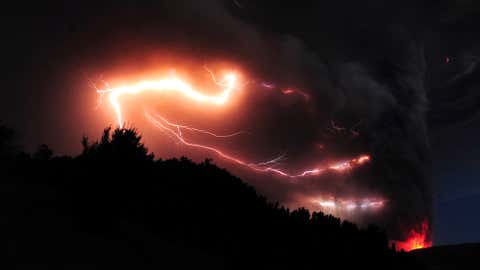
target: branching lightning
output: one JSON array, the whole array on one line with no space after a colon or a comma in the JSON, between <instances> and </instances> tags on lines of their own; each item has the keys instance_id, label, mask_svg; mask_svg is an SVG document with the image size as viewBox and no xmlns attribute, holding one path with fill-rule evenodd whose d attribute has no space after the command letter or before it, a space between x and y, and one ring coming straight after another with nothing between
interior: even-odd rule
<instances>
[{"instance_id":1,"label":"branching lightning","mask_svg":"<svg viewBox=\"0 0 480 270\"><path fill-rule=\"evenodd\" d=\"M187 146L201 149L213 152L225 159L240 165L245 166L255 171L262 172L270 172L284 177L295 178L318 175L328 170L340 172L350 170L357 166L367 162L371 158L367 155L362 155L347 161L338 162L330 164L324 167L320 167L309 169L297 174L293 174L289 173L284 170L276 168L274 165L286 157L283 155L268 161L257 163L251 163L228 154L214 147L195 143L188 141L177 128L175 124L171 125L166 122L164 118L157 118L145 111L145 117L155 126L172 135L179 142Z\"/></svg>"},{"instance_id":2,"label":"branching lightning","mask_svg":"<svg viewBox=\"0 0 480 270\"><path fill-rule=\"evenodd\" d=\"M195 101L215 105L223 105L229 98L231 94L235 89L235 84L237 79L234 74L230 73L225 76L224 80L220 81L216 81L216 80L212 73L212 77L217 85L225 87L224 91L217 95L206 95L196 90L189 84L175 77L154 81L141 81L136 84L129 86L124 86L113 88L109 88L102 90L96 90L100 95L109 94L109 100L113 107L116 114L118 124L120 128L123 128L123 119L121 106L118 99L121 95L128 94L134 95L149 91L163 92L168 91L175 91Z\"/></svg>"},{"instance_id":3,"label":"branching lightning","mask_svg":"<svg viewBox=\"0 0 480 270\"><path fill-rule=\"evenodd\" d=\"M242 131L238 131L230 134L220 135L209 131L191 127L183 125L176 124L169 121L164 117L158 114L155 114L155 117L161 119L165 124L169 126L177 129L179 135L182 136L182 130L187 130L196 132L209 135L218 138L227 138L232 137L243 134L247 134L250 132Z\"/></svg>"},{"instance_id":4,"label":"branching lightning","mask_svg":"<svg viewBox=\"0 0 480 270\"><path fill-rule=\"evenodd\" d=\"M247 167L252 170L259 172L269 172L281 176L291 178L296 178L312 176L317 176L327 171L340 172L346 172L371 160L369 155L362 155L351 159L315 167L307 169L297 173L290 173L283 169L278 168L278 162L285 160L285 154L268 161L256 163L246 161L229 154L215 147L189 141L184 135L182 131L186 130L200 133L212 136L218 138L227 138L243 134L248 132L242 131L236 132L231 134L221 135L209 131L171 122L164 117L158 114L154 114L144 111L145 117L156 127L160 129L178 142L186 146L206 150L214 153L226 160ZM188 99L211 106L223 106L231 99L232 95L237 88L237 77L234 73L229 73L224 76L222 80L218 81L213 73L206 68L215 84L224 90L216 95L207 95L197 90L191 85L184 81L174 76L154 81L148 80L141 81L135 84L116 87L109 87L105 89L96 89L101 97L108 95L109 100L113 108L119 127L123 128L124 119L122 113L122 108L119 98L124 95L137 95L147 92L176 92L183 95ZM309 96L301 91L293 90L284 90L284 94L300 93L307 98Z\"/></svg>"}]
</instances>

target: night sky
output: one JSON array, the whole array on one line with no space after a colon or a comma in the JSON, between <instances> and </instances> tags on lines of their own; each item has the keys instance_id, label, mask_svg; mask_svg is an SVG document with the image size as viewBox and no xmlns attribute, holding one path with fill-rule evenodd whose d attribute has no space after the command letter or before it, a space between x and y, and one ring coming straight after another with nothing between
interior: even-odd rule
<instances>
[{"instance_id":1,"label":"night sky","mask_svg":"<svg viewBox=\"0 0 480 270\"><path fill-rule=\"evenodd\" d=\"M0 120L17 131L19 144L28 152L34 151L39 144L46 143L58 154L77 154L81 147L81 135L97 138L104 126L116 124L108 111L97 108L98 95L89 82L102 79L117 79L124 74L139 73L162 62L169 66L179 62L190 67L208 63L215 68L219 62L235 63L252 79L284 85L293 85L311 95L314 102L314 114L300 97L291 101L280 95L270 94L264 96L274 104L255 96L242 112L249 111L249 116L235 118L234 123L252 129L250 124L263 135L256 137L256 150L242 153L257 158L288 148L293 161L304 163L304 154L333 118L350 127L362 119L367 123L359 128L363 137L354 142L332 141L336 156L373 150L377 158L386 156L377 145L378 137L385 136L383 124L397 117L406 108L419 107L387 128L391 130L412 124L405 132L425 126L425 136L414 134L404 140L395 135L399 145L413 145L412 150L421 160L405 158L422 169L412 171L432 180L434 244L449 244L480 241L480 217L477 213L480 206L480 151L478 140L480 133L480 65L480 40L478 36L480 5L474 1L387 1L268 1L236 0L231 1L113 1L50 2L29 7L36 15L25 15L25 6L5 7L4 13L11 15L1 17L2 89L0 99ZM420 93L407 92L396 93L395 89L405 86L388 70L417 70L422 66L425 70ZM286 199L290 186L273 181L258 188L276 199ZM147 146L159 156L152 128L132 118L131 122L145 134ZM412 58L413 44L424 51L419 62ZM314 188L332 190L338 186L299 186L298 191ZM401 195L386 184L374 191L387 191L393 196ZM240 141L237 151L241 152L247 141ZM214 127L235 127L223 122ZM366 173L368 180L379 174ZM390 93L395 97L391 104L383 105L391 100ZM383 112L392 112L392 119ZM292 133L292 126L301 132ZM365 181L367 186L376 181ZM428 183L425 192L430 195Z\"/></svg>"}]
</instances>

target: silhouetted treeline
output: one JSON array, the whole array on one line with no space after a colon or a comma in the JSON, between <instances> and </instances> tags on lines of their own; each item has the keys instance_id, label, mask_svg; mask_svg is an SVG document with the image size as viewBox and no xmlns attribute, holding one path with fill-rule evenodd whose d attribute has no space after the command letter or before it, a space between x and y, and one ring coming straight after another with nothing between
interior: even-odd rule
<instances>
[{"instance_id":1,"label":"silhouetted treeline","mask_svg":"<svg viewBox=\"0 0 480 270\"><path fill-rule=\"evenodd\" d=\"M340 269L348 268L389 269L415 268L415 263L408 254L395 253L389 249L386 234L374 225L360 230L356 225L322 213L309 213L307 209L290 210L257 194L254 188L207 160L197 164L186 158L166 160L154 159L142 143L141 138L134 129L106 129L100 140L92 143L86 138L82 139L83 152L77 157L57 156L44 144L32 155L16 152L10 147L11 135L7 128L0 129L2 169L1 192L1 242L6 245L6 259L1 261L38 269L40 265L59 266L72 269L118 268L141 269L149 268L162 269Z\"/></svg>"}]
</instances>

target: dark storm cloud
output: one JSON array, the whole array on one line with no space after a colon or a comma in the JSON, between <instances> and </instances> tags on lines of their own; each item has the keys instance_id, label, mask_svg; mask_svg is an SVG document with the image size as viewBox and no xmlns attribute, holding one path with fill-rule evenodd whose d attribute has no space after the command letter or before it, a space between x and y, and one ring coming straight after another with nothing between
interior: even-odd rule
<instances>
[{"instance_id":1,"label":"dark storm cloud","mask_svg":"<svg viewBox=\"0 0 480 270\"><path fill-rule=\"evenodd\" d=\"M480 112L480 94L478 90L480 86L479 74L480 76L479 59L475 55L464 54L454 57L449 57L449 62L445 69L444 74L449 74L444 81L437 84L431 91L435 93L432 97L432 106L429 118L432 128L437 129L443 129L475 120L478 116Z\"/></svg>"},{"instance_id":2,"label":"dark storm cloud","mask_svg":"<svg viewBox=\"0 0 480 270\"><path fill-rule=\"evenodd\" d=\"M245 48L240 41L234 52L240 59L247 62L249 68L255 69L263 76L270 77L286 84L296 84L313 96L315 106L314 117L308 118L304 115L303 127L293 125L297 120L284 126L275 126L275 135L289 131L283 141L296 138L298 142L287 145L289 151L305 153L304 149L323 138L318 135L331 119L337 117L348 123L354 123L360 120L364 121L361 130L363 138L349 145L349 150L339 142L331 148L348 152L355 148L371 152L375 160L370 172L352 176L351 180L340 181L331 175L323 176L313 180L301 180L295 183L286 183L282 180L272 180L267 184L260 181L256 182L257 187L273 197L297 206L296 197L300 193L312 195L331 194L335 196L381 194L389 199L387 214L378 221L388 226L395 237L405 237L399 233L420 223L424 218L431 219L431 204L432 198L427 131L425 120L427 105L425 82L425 72L426 66L422 42L418 41L413 33L400 26L369 30L366 34L373 38L372 33L382 33L377 39L365 41L371 46L376 46L365 51L353 50L354 57L348 58L328 59L329 65L320 59L321 51L314 51L302 41L288 33L267 36L235 18L227 15L221 15L212 20L217 22L226 20L230 35L242 37L246 40L252 39ZM375 61L361 61L370 55L374 49L378 49ZM315 135L298 141L299 135L291 130ZM337 39L329 44L341 44L347 40ZM282 119L267 119L275 123L281 123ZM255 48L256 58L251 52L251 48ZM272 137L273 133L267 131L267 137ZM274 112L279 114L280 108ZM220 46L225 46L223 41Z\"/></svg>"},{"instance_id":3,"label":"dark storm cloud","mask_svg":"<svg viewBox=\"0 0 480 270\"><path fill-rule=\"evenodd\" d=\"M368 171L362 171L342 180L336 175L327 175L315 179L301 180L283 191L287 193L283 199L294 205L299 205L295 196L300 193L309 195L330 194L340 197L357 196L372 196L379 194L387 198L389 204L382 217L370 217L367 222L375 221L387 226L394 237L406 237L401 233L420 223L424 218L432 219L432 190L430 174L431 167L428 146L427 129L425 119L427 108L425 81L425 60L421 43L414 39L405 29L396 27L392 31L391 39L382 41L386 45L384 59L381 63L344 62L335 64L329 73L334 86L327 89L337 92L338 101L332 111L321 111L328 115L341 117L345 122L363 120L361 131L362 138L351 143L339 141L335 148L345 147L345 151L352 151L356 147L372 154L374 162ZM319 128L326 123L318 122ZM310 85L310 89L315 89L315 85ZM354 217L359 221L362 217Z\"/></svg>"},{"instance_id":4,"label":"dark storm cloud","mask_svg":"<svg viewBox=\"0 0 480 270\"><path fill-rule=\"evenodd\" d=\"M330 176L299 182L288 182L274 178L268 181L246 174L245 178L271 197L294 205L298 193L315 195L323 192L362 195L379 194L388 198L388 213L376 221L386 225L398 238L403 228L420 223L423 218L431 218L431 194L430 163L425 116L429 102L427 94L436 102L436 94L428 90L427 71L427 59L444 58L446 49L438 48L435 41L442 37L435 28L440 24L456 24L464 18L467 9L460 5L455 13L444 14L450 5L459 5L457 1L436 4L432 1L315 1L303 3L288 1L181 1L138 2L130 1L97 3L85 2L46 5L38 8L56 15L5 19L3 25L13 22L21 26L9 32L11 45L7 51L19 52L6 57L9 68L16 76L8 84L19 89L36 89L7 95L3 100L18 100L12 105L6 104L3 114L10 110L22 114L12 121L25 123L27 132L35 135L28 139L32 144L52 141L54 149L72 149L67 145L78 141L82 131L66 128L72 119L80 126L90 125L91 119L81 119L82 112L73 112L75 96L65 79L65 73L85 79L77 69L89 74L97 74L127 60L132 69L143 66L151 51L161 50L170 54L185 55L201 63L216 59L227 59L245 68L252 80L272 82L306 91L312 98L307 104L302 98L291 100L273 91L266 99L252 96L250 113L255 116L255 131L260 134L255 139L258 156L267 156L274 152L288 151L288 163L302 163L312 155L320 155L311 149L318 143L324 143L338 156L367 152L372 154L374 161L367 171L361 171L340 182ZM353 140L349 134L332 138L323 135L333 120L346 127L356 126L361 135ZM466 97L470 109L458 113L471 115L478 97L472 89L458 98ZM449 85L458 85L465 78L473 76L478 68L455 71L457 77ZM69 129L68 139L58 142L52 133L60 129ZM68 98L72 104L60 108L42 104L59 104ZM59 109L70 116L69 121L58 118ZM20 110L26 98L31 104ZM252 91L262 91L250 85ZM462 46L454 52L466 50ZM49 129L42 128L48 121Z\"/></svg>"}]
</instances>

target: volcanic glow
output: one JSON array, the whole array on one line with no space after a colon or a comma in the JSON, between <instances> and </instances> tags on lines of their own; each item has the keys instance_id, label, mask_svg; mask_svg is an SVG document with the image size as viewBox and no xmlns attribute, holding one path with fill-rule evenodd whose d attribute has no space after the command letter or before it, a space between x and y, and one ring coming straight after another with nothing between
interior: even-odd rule
<instances>
[{"instance_id":1,"label":"volcanic glow","mask_svg":"<svg viewBox=\"0 0 480 270\"><path fill-rule=\"evenodd\" d=\"M311 176L317 176L328 171L340 173L349 171L358 166L362 165L370 160L370 156L366 155L361 155L357 157L341 161L326 164L319 162L320 165L300 171L296 173L290 173L283 169L278 168L278 162L282 160L283 156L278 157L265 162L255 163L243 160L213 146L197 143L187 140L182 132L186 130L212 136L219 138L226 138L236 136L246 132L241 131L230 134L220 135L213 133L213 132L171 122L164 117L158 114L154 114L144 111L146 119L178 142L186 146L213 152L224 159L258 172L269 172L281 176L291 178L295 178ZM215 106L225 106L234 96L234 92L238 88L237 83L238 79L235 73L228 73L218 82L212 72L208 71L214 83L224 90L216 95L207 95L198 90L193 86L178 77L172 76L155 80L144 80L132 85L125 85L117 87L96 90L101 96L108 95L109 100L114 110L119 128L123 127L124 119L122 113L122 108L119 98L123 95L137 95L147 92L175 92L182 95L187 99L195 101L201 104L205 104L205 109ZM300 91L288 89L283 92L286 95L298 92L304 95L307 99L308 95Z\"/></svg>"},{"instance_id":2,"label":"volcanic glow","mask_svg":"<svg viewBox=\"0 0 480 270\"><path fill-rule=\"evenodd\" d=\"M401 250L408 251L430 247L432 246L432 242L428 240L428 234L430 233L428 220L427 222L426 218L421 224L418 230L412 229L409 233L407 240L403 241L394 241L397 250L399 251Z\"/></svg>"}]
</instances>

